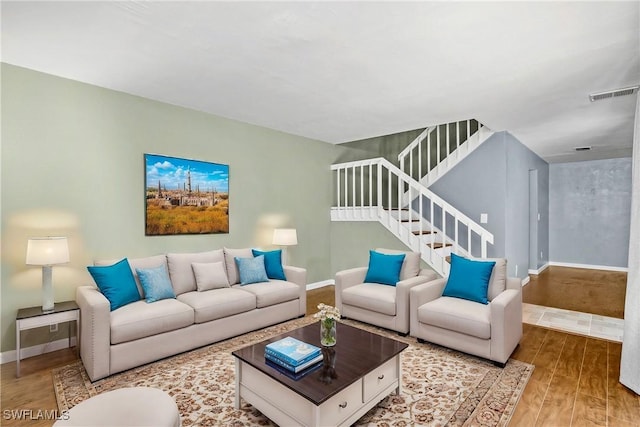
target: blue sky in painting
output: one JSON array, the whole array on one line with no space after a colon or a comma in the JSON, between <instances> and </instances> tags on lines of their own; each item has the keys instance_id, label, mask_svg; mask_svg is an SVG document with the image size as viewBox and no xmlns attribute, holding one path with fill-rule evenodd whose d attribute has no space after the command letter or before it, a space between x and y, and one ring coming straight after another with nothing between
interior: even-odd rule
<instances>
[{"instance_id":1,"label":"blue sky in painting","mask_svg":"<svg viewBox=\"0 0 640 427\"><path fill-rule=\"evenodd\" d=\"M148 187L157 188L159 180L163 188L170 190L183 189L187 179L187 171L190 171L191 177L191 186L194 192L199 185L200 191L209 191L214 190L218 192L228 192L229 188L228 165L219 164L150 154L145 154L146 178L146 183Z\"/></svg>"}]
</instances>

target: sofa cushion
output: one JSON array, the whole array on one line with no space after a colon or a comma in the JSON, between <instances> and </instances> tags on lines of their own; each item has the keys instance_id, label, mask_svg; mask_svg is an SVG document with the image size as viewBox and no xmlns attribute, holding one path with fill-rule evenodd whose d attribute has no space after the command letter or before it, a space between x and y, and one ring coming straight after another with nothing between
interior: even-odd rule
<instances>
[{"instance_id":1,"label":"sofa cushion","mask_svg":"<svg viewBox=\"0 0 640 427\"><path fill-rule=\"evenodd\" d=\"M342 293L342 299L343 303L349 305L391 316L396 316L396 287L373 283L366 283L345 288Z\"/></svg>"},{"instance_id":2,"label":"sofa cushion","mask_svg":"<svg viewBox=\"0 0 640 427\"><path fill-rule=\"evenodd\" d=\"M472 336L482 339L491 339L490 312L490 305L487 305L462 299L450 297L441 297L424 304L418 308L417 316L420 323L426 324L438 327Z\"/></svg>"},{"instance_id":3,"label":"sofa cushion","mask_svg":"<svg viewBox=\"0 0 640 427\"><path fill-rule=\"evenodd\" d=\"M229 287L229 283L225 266L224 267L224 262L217 262L213 263L192 263L192 268L195 276L197 289L200 292L220 288Z\"/></svg>"},{"instance_id":4,"label":"sofa cushion","mask_svg":"<svg viewBox=\"0 0 640 427\"><path fill-rule=\"evenodd\" d=\"M194 323L194 310L189 306L175 299L165 299L151 304L141 301L129 304L111 312L110 320L111 332L111 344L118 344L187 327Z\"/></svg>"},{"instance_id":5,"label":"sofa cushion","mask_svg":"<svg viewBox=\"0 0 640 427\"><path fill-rule=\"evenodd\" d=\"M171 253L167 254L168 269L176 296L177 295L187 292L193 291L197 289L195 277L192 267L192 263L203 263L224 262L224 255L222 249L207 252L191 253Z\"/></svg>"},{"instance_id":6,"label":"sofa cushion","mask_svg":"<svg viewBox=\"0 0 640 427\"><path fill-rule=\"evenodd\" d=\"M289 301L294 300L300 297L300 287L293 283L285 281L275 280L270 280L272 281L245 285L235 285L234 288L240 288L245 291L250 292L256 296L256 307L261 308Z\"/></svg>"},{"instance_id":7,"label":"sofa cushion","mask_svg":"<svg viewBox=\"0 0 640 427\"><path fill-rule=\"evenodd\" d=\"M110 304L110 310L112 311L126 305L140 300L140 295L138 291L134 277L129 265L128 260L125 258L120 261L112 265L102 266L88 266L87 268L102 294L106 297Z\"/></svg>"},{"instance_id":8,"label":"sofa cushion","mask_svg":"<svg viewBox=\"0 0 640 427\"><path fill-rule=\"evenodd\" d=\"M478 261L470 260L451 253L451 267L445 288L442 294L444 296L461 298L484 304L488 304L488 287L492 272L496 262Z\"/></svg>"},{"instance_id":9,"label":"sofa cushion","mask_svg":"<svg viewBox=\"0 0 640 427\"><path fill-rule=\"evenodd\" d=\"M388 255L369 250L370 255L368 268L364 282L377 283L395 286L400 279L400 273L405 256L405 254L400 254Z\"/></svg>"},{"instance_id":10,"label":"sofa cushion","mask_svg":"<svg viewBox=\"0 0 640 427\"><path fill-rule=\"evenodd\" d=\"M252 252L254 257L262 255L265 257L264 260L265 268L267 275L269 279L283 280L287 280L283 269L282 262L282 251L281 249L270 251L262 251L253 249Z\"/></svg>"},{"instance_id":11,"label":"sofa cushion","mask_svg":"<svg viewBox=\"0 0 640 427\"><path fill-rule=\"evenodd\" d=\"M141 284L144 290L146 303L150 303L164 299L175 298L175 294L165 265L162 264L154 268L137 268L136 271Z\"/></svg>"},{"instance_id":12,"label":"sofa cushion","mask_svg":"<svg viewBox=\"0 0 640 427\"><path fill-rule=\"evenodd\" d=\"M222 288L201 292L194 291L182 294L178 296L178 300L188 305L194 309L195 313L195 323L202 323L213 320L230 316L255 309L256 307L256 298L253 294L242 289L230 288Z\"/></svg>"},{"instance_id":13,"label":"sofa cushion","mask_svg":"<svg viewBox=\"0 0 640 427\"><path fill-rule=\"evenodd\" d=\"M228 279L230 284L232 285L240 283L239 273L238 268L235 262L235 257L242 258L249 258L254 257L251 248L235 249L225 248L224 249L225 266L226 265Z\"/></svg>"},{"instance_id":14,"label":"sofa cushion","mask_svg":"<svg viewBox=\"0 0 640 427\"><path fill-rule=\"evenodd\" d=\"M374 251L384 254L405 254L405 256L400 273L400 280L405 280L417 276L420 272L420 252L405 251L386 249L382 248L378 248Z\"/></svg>"},{"instance_id":15,"label":"sofa cushion","mask_svg":"<svg viewBox=\"0 0 640 427\"><path fill-rule=\"evenodd\" d=\"M136 271L137 268L143 268L141 269L156 267L161 264L167 267L167 259L165 255L156 255L156 256L128 259L131 270L134 276L139 293L141 297L145 297L144 292ZM112 259L110 260L99 260L94 262L94 266L103 266L115 264L117 262L121 259Z\"/></svg>"},{"instance_id":16,"label":"sofa cushion","mask_svg":"<svg viewBox=\"0 0 640 427\"><path fill-rule=\"evenodd\" d=\"M265 267L265 256L261 255L254 258L235 258L235 263L237 264L240 278L240 284L245 285L269 281Z\"/></svg>"}]
</instances>

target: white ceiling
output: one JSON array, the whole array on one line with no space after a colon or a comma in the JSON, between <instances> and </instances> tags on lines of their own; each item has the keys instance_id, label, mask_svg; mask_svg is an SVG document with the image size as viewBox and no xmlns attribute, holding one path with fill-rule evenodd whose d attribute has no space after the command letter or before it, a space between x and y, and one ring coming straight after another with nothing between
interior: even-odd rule
<instances>
[{"instance_id":1,"label":"white ceiling","mask_svg":"<svg viewBox=\"0 0 640 427\"><path fill-rule=\"evenodd\" d=\"M2 1L2 58L3 62L332 143L339 143L394 133L459 119L476 118L494 130L507 130L549 162L630 156L636 95L590 103L587 94L640 84L640 2L232 2L57 2ZM594 146L591 152L574 153L574 146Z\"/></svg>"}]
</instances>

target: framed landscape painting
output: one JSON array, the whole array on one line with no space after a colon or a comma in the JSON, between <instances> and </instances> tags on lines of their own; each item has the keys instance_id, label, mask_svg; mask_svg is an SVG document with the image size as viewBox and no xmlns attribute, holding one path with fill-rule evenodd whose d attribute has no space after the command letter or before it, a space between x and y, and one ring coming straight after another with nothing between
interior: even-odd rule
<instances>
[{"instance_id":1,"label":"framed landscape painting","mask_svg":"<svg viewBox=\"0 0 640 427\"><path fill-rule=\"evenodd\" d=\"M145 235L151 236L164 235L229 233L229 166L210 162L184 159L153 154L145 154Z\"/></svg>"}]
</instances>

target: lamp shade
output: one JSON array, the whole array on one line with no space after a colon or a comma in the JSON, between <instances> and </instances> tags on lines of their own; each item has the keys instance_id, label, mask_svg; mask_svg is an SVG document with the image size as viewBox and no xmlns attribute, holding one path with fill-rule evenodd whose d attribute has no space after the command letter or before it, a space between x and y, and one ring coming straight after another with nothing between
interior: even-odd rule
<instances>
[{"instance_id":1,"label":"lamp shade","mask_svg":"<svg viewBox=\"0 0 640 427\"><path fill-rule=\"evenodd\" d=\"M26 259L26 265L32 265L47 266L65 263L69 262L69 255L67 237L42 237L40 238L32 238L28 240Z\"/></svg>"},{"instance_id":2,"label":"lamp shade","mask_svg":"<svg viewBox=\"0 0 640 427\"><path fill-rule=\"evenodd\" d=\"M297 245L297 234L296 229L286 228L288 229L274 229L273 240L273 245L286 246Z\"/></svg>"}]
</instances>

